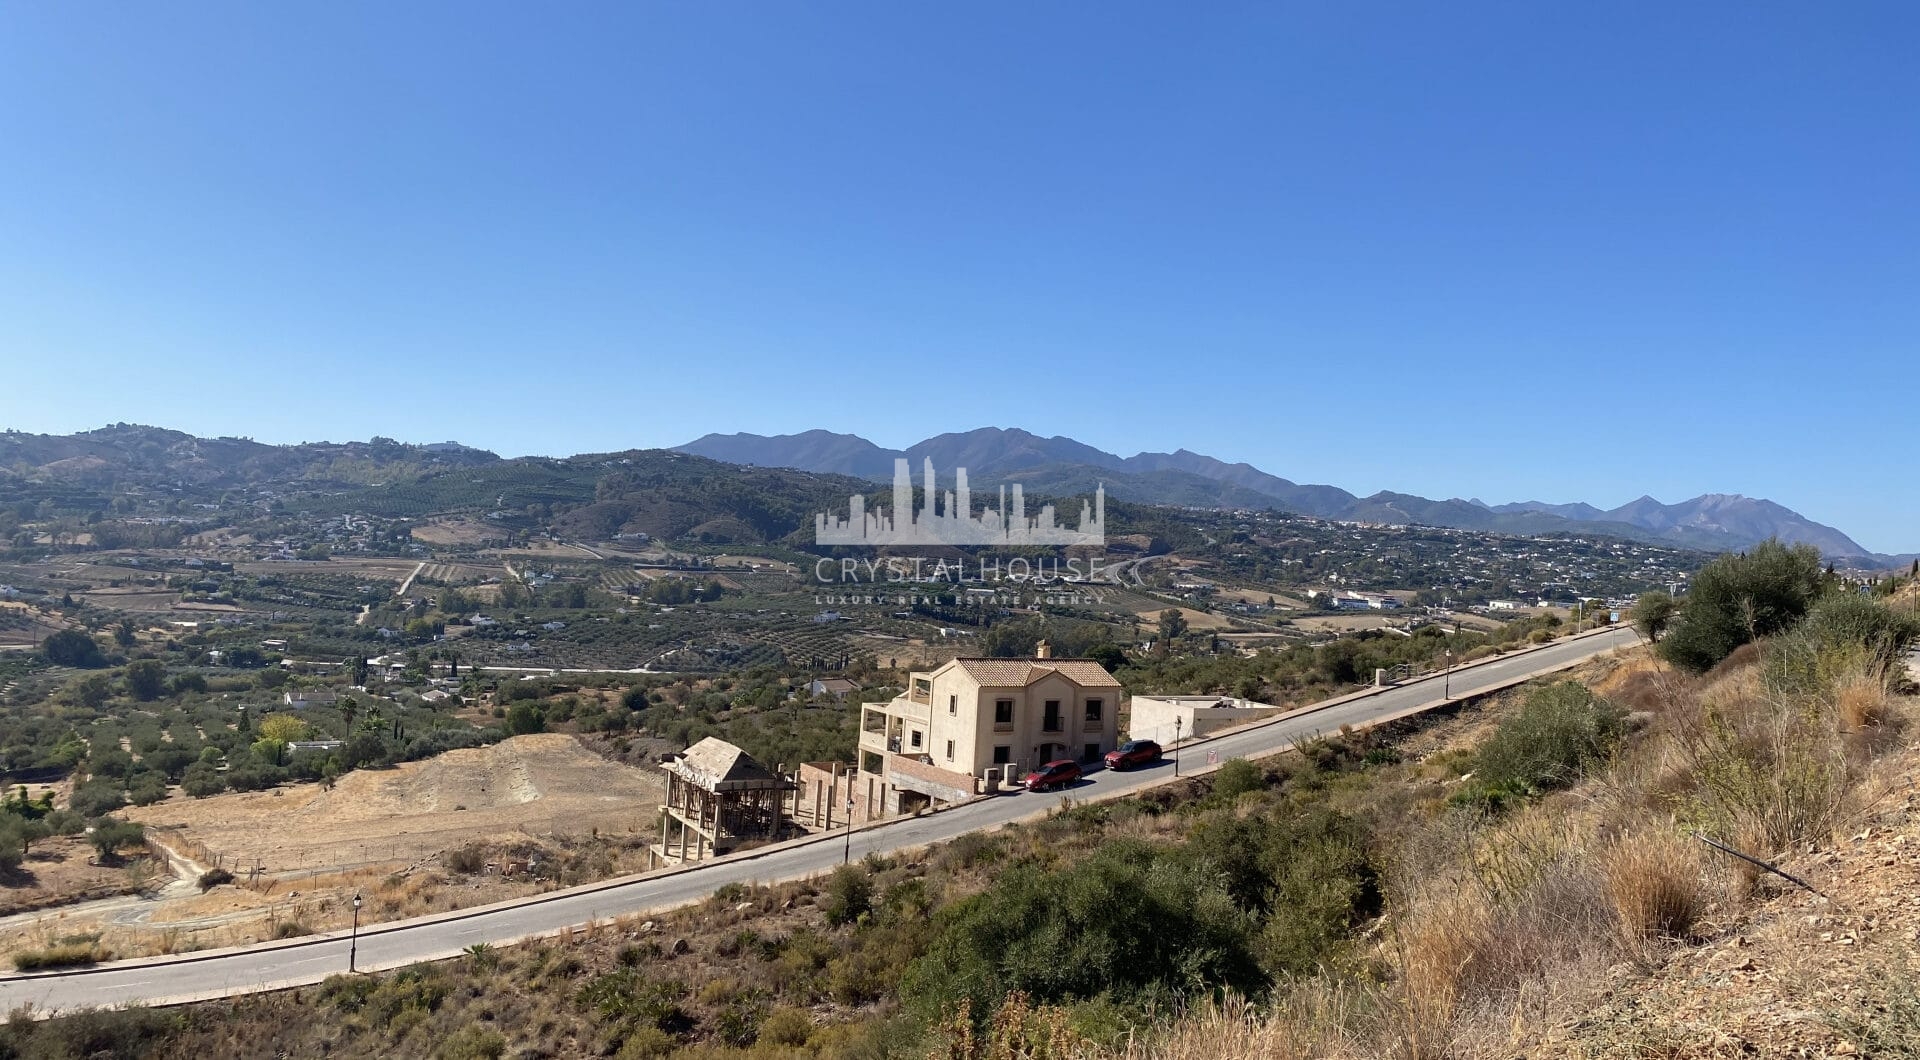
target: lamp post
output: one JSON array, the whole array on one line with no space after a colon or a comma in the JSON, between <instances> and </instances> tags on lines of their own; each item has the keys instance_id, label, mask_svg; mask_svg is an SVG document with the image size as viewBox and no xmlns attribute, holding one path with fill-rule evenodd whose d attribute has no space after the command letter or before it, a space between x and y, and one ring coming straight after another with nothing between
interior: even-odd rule
<instances>
[{"instance_id":1,"label":"lamp post","mask_svg":"<svg viewBox=\"0 0 1920 1060\"><path fill-rule=\"evenodd\" d=\"M353 912L352 931L350 938L349 967L349 973L356 971L357 953L357 934L359 914L362 902L360 894L356 891L352 899L352 908Z\"/></svg>"},{"instance_id":2,"label":"lamp post","mask_svg":"<svg viewBox=\"0 0 1920 1060\"><path fill-rule=\"evenodd\" d=\"M1452 660L1452 653L1450 648L1445 651L1446 671L1443 680L1443 699L1450 700L1450 679Z\"/></svg>"},{"instance_id":3,"label":"lamp post","mask_svg":"<svg viewBox=\"0 0 1920 1060\"><path fill-rule=\"evenodd\" d=\"M850 857L851 841L854 825L852 818L855 804L852 794L850 792L846 804L846 829L845 850L843 856L843 864L850 864Z\"/></svg>"},{"instance_id":4,"label":"lamp post","mask_svg":"<svg viewBox=\"0 0 1920 1060\"><path fill-rule=\"evenodd\" d=\"M1175 725L1176 731L1173 750L1174 750L1174 775L1177 779L1179 775L1179 750L1180 736L1182 725L1182 718L1176 715Z\"/></svg>"}]
</instances>

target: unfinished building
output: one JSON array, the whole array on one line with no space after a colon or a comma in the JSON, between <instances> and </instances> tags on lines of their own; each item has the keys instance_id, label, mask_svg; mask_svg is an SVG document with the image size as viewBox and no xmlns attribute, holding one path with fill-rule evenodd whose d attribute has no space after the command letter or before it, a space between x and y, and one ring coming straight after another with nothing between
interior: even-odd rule
<instances>
[{"instance_id":1,"label":"unfinished building","mask_svg":"<svg viewBox=\"0 0 1920 1060\"><path fill-rule=\"evenodd\" d=\"M796 784L770 771L737 746L709 736L689 748L683 755L664 766L668 778L666 803L661 807L660 840L650 848L649 867L700 861L723 854L749 840L778 840L787 829L787 801Z\"/></svg>"}]
</instances>

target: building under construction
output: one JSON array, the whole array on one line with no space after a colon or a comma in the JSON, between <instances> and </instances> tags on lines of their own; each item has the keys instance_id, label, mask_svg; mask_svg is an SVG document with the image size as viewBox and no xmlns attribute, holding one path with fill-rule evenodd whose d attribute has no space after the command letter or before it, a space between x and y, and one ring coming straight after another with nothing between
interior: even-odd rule
<instances>
[{"instance_id":1,"label":"building under construction","mask_svg":"<svg viewBox=\"0 0 1920 1060\"><path fill-rule=\"evenodd\" d=\"M745 840L776 840L788 831L787 801L796 784L770 771L737 746L709 736L692 746L680 757L664 766L667 776L667 800L661 810L660 841L650 848L650 867L698 861L726 853Z\"/></svg>"}]
</instances>

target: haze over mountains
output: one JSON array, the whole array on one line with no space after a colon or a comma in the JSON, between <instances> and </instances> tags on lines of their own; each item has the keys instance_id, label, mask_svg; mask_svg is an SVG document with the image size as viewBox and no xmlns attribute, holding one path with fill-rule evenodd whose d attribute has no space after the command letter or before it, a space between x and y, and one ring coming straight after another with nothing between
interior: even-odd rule
<instances>
[{"instance_id":1,"label":"haze over mountains","mask_svg":"<svg viewBox=\"0 0 1920 1060\"><path fill-rule=\"evenodd\" d=\"M957 467L967 467L974 482L1021 481L1028 489L1056 495L1084 492L1103 482L1112 497L1142 503L1279 509L1324 518L1382 523L1419 524L1514 533L1584 532L1655 541L1711 550L1743 549L1771 537L1813 545L1830 558L1892 564L1912 558L1872 554L1840 530L1812 521L1775 502L1732 494L1708 494L1670 505L1645 496L1611 510L1584 503L1551 504L1537 501L1489 504L1477 499L1438 500L1384 491L1363 498L1331 485L1299 484L1244 463L1230 463L1185 450L1120 457L1066 437L1044 438L1023 430L990 427L928 438L903 450L888 450L855 435L816 430L790 435L710 434L677 448L681 451L731 463L841 474L877 480L891 479L896 458L905 456L918 474L922 458L930 458L944 479Z\"/></svg>"}]
</instances>

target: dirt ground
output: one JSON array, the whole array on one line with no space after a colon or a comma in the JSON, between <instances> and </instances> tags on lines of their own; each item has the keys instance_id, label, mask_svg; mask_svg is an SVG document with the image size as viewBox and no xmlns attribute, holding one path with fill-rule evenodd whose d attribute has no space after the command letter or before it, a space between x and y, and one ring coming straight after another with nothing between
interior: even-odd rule
<instances>
[{"instance_id":1,"label":"dirt ground","mask_svg":"<svg viewBox=\"0 0 1920 1060\"><path fill-rule=\"evenodd\" d=\"M1230 621L1220 616L1186 607L1177 608L1186 619L1189 629L1195 631L1230 628ZM1156 623L1161 613L1169 608L1160 607L1134 612L1143 620L1143 628L1149 629L1154 628L1151 623Z\"/></svg>"},{"instance_id":2,"label":"dirt ground","mask_svg":"<svg viewBox=\"0 0 1920 1060\"><path fill-rule=\"evenodd\" d=\"M432 544L447 545L480 545L488 541L504 539L508 534L503 528L477 520L460 518L435 521L427 525L414 527L410 533L414 539Z\"/></svg>"},{"instance_id":3,"label":"dirt ground","mask_svg":"<svg viewBox=\"0 0 1920 1060\"><path fill-rule=\"evenodd\" d=\"M1302 617L1293 619L1292 626L1317 632L1348 632L1360 630L1382 628L1390 624L1398 624L1404 621L1400 616L1376 612L1345 615L1333 615Z\"/></svg>"},{"instance_id":4,"label":"dirt ground","mask_svg":"<svg viewBox=\"0 0 1920 1060\"><path fill-rule=\"evenodd\" d=\"M15 871L0 876L0 918L79 898L98 898L136 890L147 878L149 866L140 861L118 866L95 865L94 850L83 836L53 836L34 843L22 865Z\"/></svg>"},{"instance_id":5,"label":"dirt ground","mask_svg":"<svg viewBox=\"0 0 1920 1060\"><path fill-rule=\"evenodd\" d=\"M342 777L331 792L311 783L263 792L225 794L197 801L177 795L153 806L130 811L129 816L184 844L183 852L208 865L215 860L237 871L259 867L265 872L315 871L380 863L415 865L466 841L514 834L643 833L653 824L665 787L654 773L609 762L564 734L520 736L490 747L459 750L389 770L359 770Z\"/></svg>"}]
</instances>

